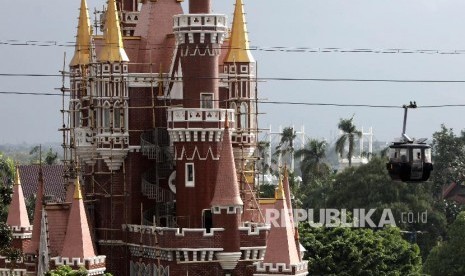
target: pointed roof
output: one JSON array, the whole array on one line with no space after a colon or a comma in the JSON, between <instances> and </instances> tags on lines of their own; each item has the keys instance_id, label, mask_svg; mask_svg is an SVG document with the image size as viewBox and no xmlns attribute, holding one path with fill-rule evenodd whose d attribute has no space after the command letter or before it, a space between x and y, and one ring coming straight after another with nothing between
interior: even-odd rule
<instances>
[{"instance_id":1,"label":"pointed roof","mask_svg":"<svg viewBox=\"0 0 465 276\"><path fill-rule=\"evenodd\" d=\"M92 31L89 14L88 12L86 0L81 0L80 13L79 18L78 29L76 39L76 43L74 56L70 62L70 66L86 65L91 62L91 49L90 51L91 43L91 37Z\"/></svg>"},{"instance_id":2,"label":"pointed roof","mask_svg":"<svg viewBox=\"0 0 465 276\"><path fill-rule=\"evenodd\" d=\"M293 215L293 211L291 199L291 194L289 182L289 177L288 172L287 165L285 165L284 169L283 186L286 199L286 205L289 212L291 223L293 227L293 229L295 228Z\"/></svg>"},{"instance_id":3,"label":"pointed roof","mask_svg":"<svg viewBox=\"0 0 465 276\"><path fill-rule=\"evenodd\" d=\"M33 229L31 242L29 246L24 252L27 253L35 254L39 251L41 231L41 224L43 208L44 186L43 174L42 169L42 165L40 165L39 168L38 189L37 192L35 208L34 212Z\"/></svg>"},{"instance_id":4,"label":"pointed roof","mask_svg":"<svg viewBox=\"0 0 465 276\"><path fill-rule=\"evenodd\" d=\"M21 184L19 171L18 166L16 166L15 181L13 189L12 201L9 207L8 217L7 220L7 224L12 227L14 226L19 227L30 227L30 224L25 203L25 201Z\"/></svg>"},{"instance_id":5,"label":"pointed roof","mask_svg":"<svg viewBox=\"0 0 465 276\"><path fill-rule=\"evenodd\" d=\"M254 62L254 59L250 51L245 15L243 7L243 0L236 0L234 15L231 34L230 38L229 49L228 53L226 57L225 62Z\"/></svg>"},{"instance_id":6,"label":"pointed roof","mask_svg":"<svg viewBox=\"0 0 465 276\"><path fill-rule=\"evenodd\" d=\"M215 187L214 195L210 206L242 206L243 204L240 194L235 165L232 146L229 129L228 117L226 114L225 123L225 127L223 133L223 140L218 163L218 168Z\"/></svg>"},{"instance_id":7,"label":"pointed roof","mask_svg":"<svg viewBox=\"0 0 465 276\"><path fill-rule=\"evenodd\" d=\"M281 181L280 180L275 197L276 198L275 209L280 210L280 215L285 217L278 219L279 226L272 225L267 243L267 248L263 262L264 263L273 263L271 264L283 263L287 265L294 265L300 263L298 250L296 244L295 235L286 202L286 197L284 193L284 189ZM281 225L283 221L284 225Z\"/></svg>"},{"instance_id":8,"label":"pointed roof","mask_svg":"<svg viewBox=\"0 0 465 276\"><path fill-rule=\"evenodd\" d=\"M108 0L108 8L106 14L106 20L104 30L104 44L99 55L98 60L101 62L115 62L130 61L124 49L122 36L119 17L118 11L116 7L116 0Z\"/></svg>"},{"instance_id":9,"label":"pointed roof","mask_svg":"<svg viewBox=\"0 0 465 276\"><path fill-rule=\"evenodd\" d=\"M78 177L75 186L74 196L69 215L67 229L63 246L61 257L68 258L80 258L82 259L96 256L91 236L88 222L84 206L79 180Z\"/></svg>"}]
</instances>

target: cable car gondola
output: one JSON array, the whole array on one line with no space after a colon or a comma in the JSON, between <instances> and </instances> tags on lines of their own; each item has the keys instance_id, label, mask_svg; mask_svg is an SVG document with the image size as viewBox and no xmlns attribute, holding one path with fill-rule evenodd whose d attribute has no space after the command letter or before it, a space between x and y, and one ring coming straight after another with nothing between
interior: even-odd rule
<instances>
[{"instance_id":1,"label":"cable car gondola","mask_svg":"<svg viewBox=\"0 0 465 276\"><path fill-rule=\"evenodd\" d=\"M415 140L408 137L405 133L406 128L407 112L408 108L415 108L417 107L415 102L410 102L409 106L404 105L404 120L403 131L401 139L392 143L389 147L389 161L387 164L387 169L392 180L407 182L416 182L427 181L433 168L431 160L431 147L425 143L426 138Z\"/></svg>"}]
</instances>

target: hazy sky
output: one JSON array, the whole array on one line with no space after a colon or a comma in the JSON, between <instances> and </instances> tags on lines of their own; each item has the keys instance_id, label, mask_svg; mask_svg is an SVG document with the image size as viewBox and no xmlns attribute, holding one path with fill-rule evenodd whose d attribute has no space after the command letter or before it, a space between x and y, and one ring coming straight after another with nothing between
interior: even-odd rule
<instances>
[{"instance_id":1,"label":"hazy sky","mask_svg":"<svg viewBox=\"0 0 465 276\"><path fill-rule=\"evenodd\" d=\"M459 0L245 0L251 46L268 47L344 48L385 49L398 48L411 50L430 49L443 51L465 50L465 1ZM299 52L252 51L258 62L259 77L270 78L396 79L403 80L465 80L465 54L400 54L320 52L315 53ZM400 106L414 99L420 105L465 104L465 83L410 83L354 82L280 81L270 80L259 84L259 97L272 101L282 101L316 103L388 105ZM336 133L339 118L346 118L355 114L355 122L359 128L373 126L376 140L389 140L400 135L403 114L401 109L273 105L263 104L258 107L265 113L260 119L261 128L268 128L271 122L275 131L281 125L305 126L307 135L320 138ZM0 10L0 43L8 40L74 42L80 0L48 0L44 1L14 0ZM57 131L61 126L61 96L28 96L0 94L0 143L61 141L61 133ZM0 44L0 74L11 73L56 74L62 68L64 51L68 52L68 62L74 49L64 47L16 46ZM442 123L459 131L464 128L465 107L418 109L410 112L407 134L414 137L429 137ZM0 92L58 92L53 89L61 86L61 79L57 77L12 77L0 76ZM231 18L234 0L214 0L215 13L225 13ZM105 0L87 0L91 10L104 4Z\"/></svg>"}]
</instances>

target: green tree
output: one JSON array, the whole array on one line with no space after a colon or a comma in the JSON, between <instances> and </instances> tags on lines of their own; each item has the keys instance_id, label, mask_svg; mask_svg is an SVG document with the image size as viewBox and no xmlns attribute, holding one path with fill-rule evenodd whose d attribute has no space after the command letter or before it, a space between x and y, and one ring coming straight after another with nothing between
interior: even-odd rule
<instances>
[{"instance_id":1,"label":"green tree","mask_svg":"<svg viewBox=\"0 0 465 276\"><path fill-rule=\"evenodd\" d=\"M287 155L287 159L291 162L293 158L294 150L294 141L296 137L296 132L295 132L293 127L287 127L285 128L284 128L281 134L281 138L279 143L278 146L276 146L274 155L283 157L284 159Z\"/></svg>"},{"instance_id":2,"label":"green tree","mask_svg":"<svg viewBox=\"0 0 465 276\"><path fill-rule=\"evenodd\" d=\"M304 223L299 226L301 242L307 251L305 257L309 262L309 275L342 275L346 276L355 275L420 275L421 265L420 251L417 245L409 243L403 240L399 229L394 227L390 227L375 231L363 228L345 228L341 227L331 228L317 227L319 228L310 227L308 223Z\"/></svg>"},{"instance_id":3,"label":"green tree","mask_svg":"<svg viewBox=\"0 0 465 276\"><path fill-rule=\"evenodd\" d=\"M349 119L342 119L341 117L338 127L343 133L337 140L335 149L342 159L344 153L346 144L348 141L348 149L347 156L350 168L351 162L353 156L355 144L355 137L360 138L362 134L361 131L357 130L355 125L353 123L353 116Z\"/></svg>"},{"instance_id":4,"label":"green tree","mask_svg":"<svg viewBox=\"0 0 465 276\"><path fill-rule=\"evenodd\" d=\"M82 267L78 270L73 270L70 266L64 265L65 266L60 266L58 267L54 270L52 270L46 273L45 276L84 276L88 275L88 273L86 269Z\"/></svg>"},{"instance_id":5,"label":"green tree","mask_svg":"<svg viewBox=\"0 0 465 276\"><path fill-rule=\"evenodd\" d=\"M424 272L428 273L432 276L460 276L465 275L465 212L460 212L456 219L450 226L447 234L448 238L447 240L439 244L432 249L424 265Z\"/></svg>"},{"instance_id":6,"label":"green tree","mask_svg":"<svg viewBox=\"0 0 465 276\"><path fill-rule=\"evenodd\" d=\"M48 165L52 165L57 163L58 159L58 155L55 151L54 153L51 147L49 149L45 155L45 157L41 157L41 146L36 146L31 149L29 153L32 157L31 158L31 163L33 164L37 164L42 162Z\"/></svg>"},{"instance_id":7,"label":"green tree","mask_svg":"<svg viewBox=\"0 0 465 276\"><path fill-rule=\"evenodd\" d=\"M302 157L302 162L301 160L300 167L301 171L304 182L313 175L318 175L322 172L326 171L330 168L327 163L323 162L326 156L326 151L327 145L326 141L314 139L309 140L303 149L296 151L295 156L297 158Z\"/></svg>"}]
</instances>

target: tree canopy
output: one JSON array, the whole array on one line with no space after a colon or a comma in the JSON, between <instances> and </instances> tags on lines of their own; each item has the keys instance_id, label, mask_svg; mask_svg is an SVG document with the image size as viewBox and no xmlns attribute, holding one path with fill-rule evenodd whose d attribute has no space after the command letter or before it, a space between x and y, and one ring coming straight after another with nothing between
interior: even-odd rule
<instances>
[{"instance_id":1,"label":"tree canopy","mask_svg":"<svg viewBox=\"0 0 465 276\"><path fill-rule=\"evenodd\" d=\"M305 257L309 262L309 275L335 275L339 276L360 275L420 275L421 265L420 251L417 245L408 243L407 241L403 240L399 229L391 227L376 231L364 228L345 228L341 227L331 228L326 228L322 227L316 228L310 227L308 223L300 224L301 242L307 250Z\"/></svg>"}]
</instances>

